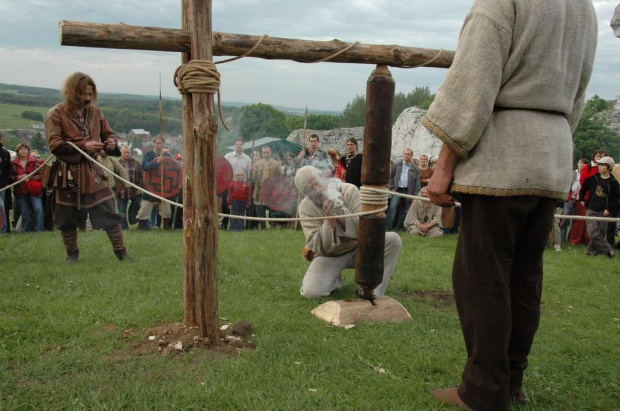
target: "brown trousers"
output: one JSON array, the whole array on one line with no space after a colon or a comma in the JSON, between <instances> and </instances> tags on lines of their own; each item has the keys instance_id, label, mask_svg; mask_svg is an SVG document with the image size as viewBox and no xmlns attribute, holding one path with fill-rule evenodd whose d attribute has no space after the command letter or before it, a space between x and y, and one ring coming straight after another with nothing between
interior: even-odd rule
<instances>
[{"instance_id":1,"label":"brown trousers","mask_svg":"<svg viewBox=\"0 0 620 411\"><path fill-rule=\"evenodd\" d=\"M472 195L461 195L462 211L461 228L453 268L453 284L456 302L467 352L467 359L458 393L462 400L474 410L504 410L508 407L510 387L521 387L528 356L539 324L543 269L542 257L552 224L555 205L555 199L529 196L511 197L496 197Z\"/></svg>"}]
</instances>

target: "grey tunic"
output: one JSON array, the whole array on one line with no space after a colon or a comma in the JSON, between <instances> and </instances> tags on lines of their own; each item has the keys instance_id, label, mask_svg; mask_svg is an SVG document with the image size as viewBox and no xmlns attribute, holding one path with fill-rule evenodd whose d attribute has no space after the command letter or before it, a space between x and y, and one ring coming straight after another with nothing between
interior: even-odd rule
<instances>
[{"instance_id":1,"label":"grey tunic","mask_svg":"<svg viewBox=\"0 0 620 411\"><path fill-rule=\"evenodd\" d=\"M597 37L597 24L594 9L591 0L476 0L463 25L454 62L422 123L461 157L455 168L451 192L498 196L534 195L562 199L566 198L571 184L572 134L583 111L586 88L592 71ZM572 30L562 30L566 25Z\"/></svg>"}]
</instances>

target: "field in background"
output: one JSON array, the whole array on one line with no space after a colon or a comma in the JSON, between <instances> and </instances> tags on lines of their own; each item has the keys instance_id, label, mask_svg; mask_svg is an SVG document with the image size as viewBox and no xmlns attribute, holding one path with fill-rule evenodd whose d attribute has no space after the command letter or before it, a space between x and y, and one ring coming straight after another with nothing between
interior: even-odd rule
<instances>
[{"instance_id":1,"label":"field in background","mask_svg":"<svg viewBox=\"0 0 620 411\"><path fill-rule=\"evenodd\" d=\"M22 129L29 128L29 125L35 123L41 123L41 122L23 118L21 116L22 112L27 111L31 111L38 112L45 116L49 108L36 107L32 106L26 106L10 104L0 103L0 129Z\"/></svg>"},{"instance_id":2,"label":"field in background","mask_svg":"<svg viewBox=\"0 0 620 411\"><path fill-rule=\"evenodd\" d=\"M456 386L466 357L454 303L428 298L428 290L451 290L450 270L456 238L422 239L402 234L404 245L388 294L400 301L413 317L412 323L359 325L349 330L327 325L313 317L309 311L324 301L354 297L353 270L346 270L343 290L329 298L308 301L299 295L300 282L308 265L301 260L302 233L283 230L266 232L221 233L218 266L219 315L231 323L246 318L254 327L256 350L246 350L232 356L196 350L180 355L131 357L132 348L146 337L145 330L155 324L183 321L182 232L127 232L127 249L137 260L136 264L118 263L103 232L80 233L81 262L67 267L59 233L0 236L0 409L121 409L306 410L445 410L428 395L429 388ZM602 257L586 258L584 246L545 252L545 278L541 325L530 359L524 387L531 405L520 409L555 410L616 410L620 401L619 333L620 329L620 262ZM135 330L128 339L122 338L126 329Z\"/></svg>"}]
</instances>

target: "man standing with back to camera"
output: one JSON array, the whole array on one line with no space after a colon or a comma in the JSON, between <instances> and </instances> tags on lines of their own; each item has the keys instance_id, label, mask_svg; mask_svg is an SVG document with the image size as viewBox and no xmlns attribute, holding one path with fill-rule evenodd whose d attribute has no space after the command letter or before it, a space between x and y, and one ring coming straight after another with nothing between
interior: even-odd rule
<instances>
[{"instance_id":1,"label":"man standing with back to camera","mask_svg":"<svg viewBox=\"0 0 620 411\"><path fill-rule=\"evenodd\" d=\"M566 199L571 182L572 134L584 109L586 88L592 71L596 45L597 21L591 0L475 0L462 28L454 61L422 123L444 143L428 188L431 200L437 205L449 205L454 203L448 192L454 194L462 205L462 223L453 268L453 287L467 353L467 359L460 385L456 388L434 390L433 395L442 402L473 410L506 410L511 399L518 403L526 401L522 389L523 373L528 364L528 356L539 324L542 281L542 256L552 223L556 199Z\"/></svg>"},{"instance_id":2,"label":"man standing with back to camera","mask_svg":"<svg viewBox=\"0 0 620 411\"><path fill-rule=\"evenodd\" d=\"M62 90L64 101L51 108L45 119L47 139L50 151L59 159L52 169L52 176L56 206L54 214L54 227L60 231L67 254L67 263L74 263L78 261L79 255L77 240L77 229L85 224L88 215L94 228L105 230L112 244L114 253L119 260L134 260L127 254L123 241L123 235L120 223L122 218L116 213L113 192L108 184L107 171L92 161L98 157L99 151L103 149L110 155L120 155L114 131L110 127L101 110L93 104L97 98L97 88L92 78L85 74L77 72L67 77ZM90 155L85 157L67 142L71 142Z\"/></svg>"}]
</instances>

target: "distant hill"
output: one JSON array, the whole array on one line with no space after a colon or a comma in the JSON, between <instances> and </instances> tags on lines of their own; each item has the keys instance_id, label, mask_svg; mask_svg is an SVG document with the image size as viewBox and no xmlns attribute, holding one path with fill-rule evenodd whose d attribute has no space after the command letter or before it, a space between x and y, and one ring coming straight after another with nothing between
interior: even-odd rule
<instances>
[{"instance_id":1,"label":"distant hill","mask_svg":"<svg viewBox=\"0 0 620 411\"><path fill-rule=\"evenodd\" d=\"M0 83L0 103L15 104L29 106L50 107L61 101L60 90L56 89L48 88L25 86ZM99 106L105 106L108 102L119 101L128 101L155 102L159 100L159 97L155 95L141 95L122 93L111 93L101 92L99 95ZM271 106L288 114L304 116L305 108L295 108L283 106ZM222 105L231 108L236 108L255 103L237 102L222 102ZM315 109L309 109L309 114L329 114L338 115L342 113L334 111ZM181 102L181 98L162 97L162 100L169 102L177 102L180 108Z\"/></svg>"}]
</instances>

